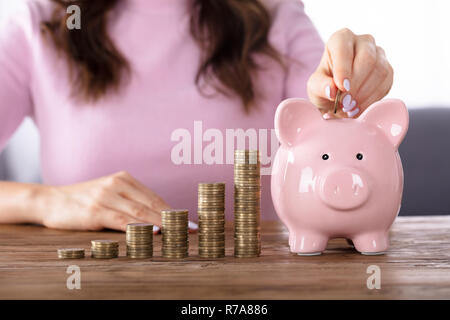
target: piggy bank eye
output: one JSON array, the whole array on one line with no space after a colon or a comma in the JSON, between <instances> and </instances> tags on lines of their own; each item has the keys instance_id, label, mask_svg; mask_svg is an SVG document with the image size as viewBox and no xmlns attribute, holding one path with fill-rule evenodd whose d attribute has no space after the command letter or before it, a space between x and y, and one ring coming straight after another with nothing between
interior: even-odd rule
<instances>
[{"instance_id":1,"label":"piggy bank eye","mask_svg":"<svg viewBox=\"0 0 450 320\"><path fill-rule=\"evenodd\" d=\"M327 154L323 154L322 157L323 160L328 160L329 159L329 155Z\"/></svg>"},{"instance_id":2,"label":"piggy bank eye","mask_svg":"<svg viewBox=\"0 0 450 320\"><path fill-rule=\"evenodd\" d=\"M359 152L356 156L356 157L358 160L362 160L363 159L363 155L360 153Z\"/></svg>"}]
</instances>

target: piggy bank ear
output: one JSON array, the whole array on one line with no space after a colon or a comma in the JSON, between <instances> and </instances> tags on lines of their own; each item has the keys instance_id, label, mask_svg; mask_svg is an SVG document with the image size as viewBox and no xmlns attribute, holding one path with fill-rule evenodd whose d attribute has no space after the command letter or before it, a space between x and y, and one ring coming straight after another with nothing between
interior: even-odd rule
<instances>
[{"instance_id":1,"label":"piggy bank ear","mask_svg":"<svg viewBox=\"0 0 450 320\"><path fill-rule=\"evenodd\" d=\"M293 98L282 101L278 107L275 116L275 130L277 137L281 143L291 146L295 144L301 132L306 126L310 126L313 122L320 121L324 121L319 110L310 102L308 100L297 98Z\"/></svg>"},{"instance_id":2,"label":"piggy bank ear","mask_svg":"<svg viewBox=\"0 0 450 320\"><path fill-rule=\"evenodd\" d=\"M358 120L363 122L370 123L374 125L384 132L395 148L398 148L405 136L408 129L409 121L409 117L407 109L404 103L397 99L385 99L387 100L382 100L373 104L362 113Z\"/></svg>"}]
</instances>

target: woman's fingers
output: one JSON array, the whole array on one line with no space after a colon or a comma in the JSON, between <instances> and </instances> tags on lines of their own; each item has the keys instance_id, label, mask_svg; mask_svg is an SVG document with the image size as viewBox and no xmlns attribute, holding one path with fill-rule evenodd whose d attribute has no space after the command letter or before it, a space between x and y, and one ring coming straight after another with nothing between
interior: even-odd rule
<instances>
[{"instance_id":1,"label":"woman's fingers","mask_svg":"<svg viewBox=\"0 0 450 320\"><path fill-rule=\"evenodd\" d=\"M392 81L393 80L388 77L386 77L384 81L380 84L379 85L379 90L374 91L371 96L364 100L361 107L362 111L366 109L372 104L378 101L386 95L389 91L392 85Z\"/></svg>"},{"instance_id":2,"label":"woman's fingers","mask_svg":"<svg viewBox=\"0 0 450 320\"><path fill-rule=\"evenodd\" d=\"M161 226L161 216L159 212L155 212L145 205L140 202L128 199L117 194L113 195L108 203L104 203L103 205L110 209L122 212L132 217L137 221L134 222L142 222L151 223L155 225Z\"/></svg>"},{"instance_id":3,"label":"woman's fingers","mask_svg":"<svg viewBox=\"0 0 450 320\"><path fill-rule=\"evenodd\" d=\"M97 214L98 224L104 228L123 231L126 231L127 225L131 223L136 223L136 218L126 214L115 210L111 210L106 208L102 208Z\"/></svg>"},{"instance_id":4,"label":"woman's fingers","mask_svg":"<svg viewBox=\"0 0 450 320\"><path fill-rule=\"evenodd\" d=\"M320 108L326 118L338 117L356 117L372 103L383 98L389 91L392 85L393 71L385 56L383 49L376 46L374 38L370 35L355 35L348 29L343 29L331 35L320 63L316 71L311 76L307 84L309 100ZM342 92L340 108L336 114L330 115L338 89Z\"/></svg>"},{"instance_id":5,"label":"woman's fingers","mask_svg":"<svg viewBox=\"0 0 450 320\"><path fill-rule=\"evenodd\" d=\"M324 54L318 68L309 79L307 85L308 91L308 95L312 103L319 107L324 112L331 112L338 89L343 92L347 92L351 90L351 82L354 54L354 41L355 35L348 29L342 29L331 36L329 40ZM343 116L341 111L334 116L340 117Z\"/></svg>"},{"instance_id":6,"label":"woman's fingers","mask_svg":"<svg viewBox=\"0 0 450 320\"><path fill-rule=\"evenodd\" d=\"M384 50L378 47L376 49L376 62L374 67L370 74L362 84L358 91L356 95L356 101L358 101L361 108L363 110L369 106L374 102L383 98L389 91L392 85L393 79L393 71L385 56Z\"/></svg>"},{"instance_id":7,"label":"woman's fingers","mask_svg":"<svg viewBox=\"0 0 450 320\"><path fill-rule=\"evenodd\" d=\"M104 227L122 230L126 230L126 224L134 222L145 222L154 224L154 233L158 233L162 224L161 215L161 210L170 209L170 207L158 196L139 182L126 172L119 172L107 178L106 188L102 187L97 198L97 203L111 214L108 216L115 221L107 222L103 220L102 224ZM190 232L194 232L199 228L196 223L189 221L188 227ZM121 225L125 222L125 217L127 217L125 226ZM102 214L102 219L108 219L104 217Z\"/></svg>"},{"instance_id":8,"label":"woman's fingers","mask_svg":"<svg viewBox=\"0 0 450 320\"><path fill-rule=\"evenodd\" d=\"M327 102L334 101L337 92L337 88L334 83L333 78L329 76L322 72L316 72L312 74L308 81L308 86L309 94L317 98L320 98Z\"/></svg>"},{"instance_id":9,"label":"woman's fingers","mask_svg":"<svg viewBox=\"0 0 450 320\"><path fill-rule=\"evenodd\" d=\"M126 172L119 172L118 176L124 183L122 186L123 190L121 195L127 198L140 202L150 208L151 210L159 212L162 210L168 209L170 208L166 202L152 191L139 182Z\"/></svg>"},{"instance_id":10,"label":"woman's fingers","mask_svg":"<svg viewBox=\"0 0 450 320\"><path fill-rule=\"evenodd\" d=\"M357 94L365 81L370 78L377 64L377 51L374 38L370 35L362 35L356 37L355 44L355 57L353 62L352 75L351 74L352 87L350 91L344 96L342 105L344 113L349 117L352 118L359 114L362 109L360 104L361 100L358 100Z\"/></svg>"},{"instance_id":11,"label":"woman's fingers","mask_svg":"<svg viewBox=\"0 0 450 320\"><path fill-rule=\"evenodd\" d=\"M360 88L365 81L371 74L377 64L377 50L374 38L370 35L362 35L357 37L355 44L355 58L353 62L353 72L351 78L352 84L352 88L351 92L356 99L356 94L360 89Z\"/></svg>"},{"instance_id":12,"label":"woman's fingers","mask_svg":"<svg viewBox=\"0 0 450 320\"><path fill-rule=\"evenodd\" d=\"M110 208L124 212L140 221L153 223L158 228L154 228L154 232L157 234L162 223L161 218L161 210L170 209L170 207L158 196L139 182L126 172L121 172L116 175L118 183L115 184L114 189L117 193L112 195L106 205ZM198 229L198 225L190 220L189 222L189 231L194 232Z\"/></svg>"},{"instance_id":13,"label":"woman's fingers","mask_svg":"<svg viewBox=\"0 0 450 320\"><path fill-rule=\"evenodd\" d=\"M322 72L316 72L309 78L307 87L308 89L308 95L312 103L324 111L330 110L336 96L337 88L334 83L333 78L328 76Z\"/></svg>"},{"instance_id":14,"label":"woman's fingers","mask_svg":"<svg viewBox=\"0 0 450 320\"><path fill-rule=\"evenodd\" d=\"M350 93L348 93L344 95L343 96L341 104L342 104L342 109L343 113L350 117L352 117L352 116L355 112L354 110L358 108L357 106L357 102L356 101Z\"/></svg>"},{"instance_id":15,"label":"woman's fingers","mask_svg":"<svg viewBox=\"0 0 450 320\"><path fill-rule=\"evenodd\" d=\"M352 86L351 81L354 57L355 35L348 29L342 29L333 34L328 41L326 48L328 59L329 68L335 84L342 92L350 91Z\"/></svg>"}]
</instances>

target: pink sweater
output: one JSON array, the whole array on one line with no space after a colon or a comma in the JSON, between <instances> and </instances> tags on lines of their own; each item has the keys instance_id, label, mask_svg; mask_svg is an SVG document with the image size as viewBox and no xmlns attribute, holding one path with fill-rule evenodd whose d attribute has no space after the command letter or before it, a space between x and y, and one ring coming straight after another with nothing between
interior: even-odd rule
<instances>
[{"instance_id":1,"label":"pink sweater","mask_svg":"<svg viewBox=\"0 0 450 320\"><path fill-rule=\"evenodd\" d=\"M263 167L269 168L262 172L267 174L278 143L273 140L273 119L276 106L287 97L306 97L306 81L317 65L323 50L323 44L310 19L305 15L302 2L294 0L265 0L274 22L270 32L270 43L282 54L291 58L286 71L270 59L259 57L266 68L255 76L255 84L259 92L258 109L246 116L238 99L218 94L212 97L203 96L193 84L201 52L189 34L189 14L185 0L122 0L110 19L110 33L116 45L129 61L133 71L129 83L123 87L119 94L111 94L94 105L78 102L71 98L71 83L68 78L66 62L42 36L39 26L41 21L48 18L52 9L50 1L27 1L22 12L0 27L0 151L25 117L31 117L39 129L41 140L41 158L43 182L52 185L66 185L88 180L123 170L127 171L161 196L173 207L190 209L192 220L196 220L197 183L222 181L227 183L227 218L233 217L233 149L240 147L238 140L248 138L246 147L254 148L257 141L262 154ZM275 219L270 193L270 175L265 175L262 180L262 214L265 219Z\"/></svg>"}]
</instances>

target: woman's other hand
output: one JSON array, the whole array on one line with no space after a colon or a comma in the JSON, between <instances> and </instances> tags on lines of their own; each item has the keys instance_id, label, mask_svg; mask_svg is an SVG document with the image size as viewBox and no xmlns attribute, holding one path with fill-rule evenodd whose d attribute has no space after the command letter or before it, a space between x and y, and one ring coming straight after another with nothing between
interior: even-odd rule
<instances>
[{"instance_id":1,"label":"woman's other hand","mask_svg":"<svg viewBox=\"0 0 450 320\"><path fill-rule=\"evenodd\" d=\"M318 107L322 113L330 115L334 109L334 102L338 89L342 91L340 108L337 113L336 117L356 117L373 103L381 99L389 92L393 82L393 70L386 58L384 50L375 44L375 39L370 35L356 35L348 29L342 29L333 34L328 41L320 63L317 69L311 76L307 84L307 88L310 101Z\"/></svg>"},{"instance_id":2,"label":"woman's other hand","mask_svg":"<svg viewBox=\"0 0 450 320\"><path fill-rule=\"evenodd\" d=\"M126 172L120 172L115 174L90 181L72 185L59 187L49 187L45 189L44 203L41 205L44 212L41 222L47 227L60 229L83 230L100 230L105 228L125 231L127 224L138 222L152 223L157 226L161 226L161 210L171 208L165 201Z\"/></svg>"}]
</instances>

